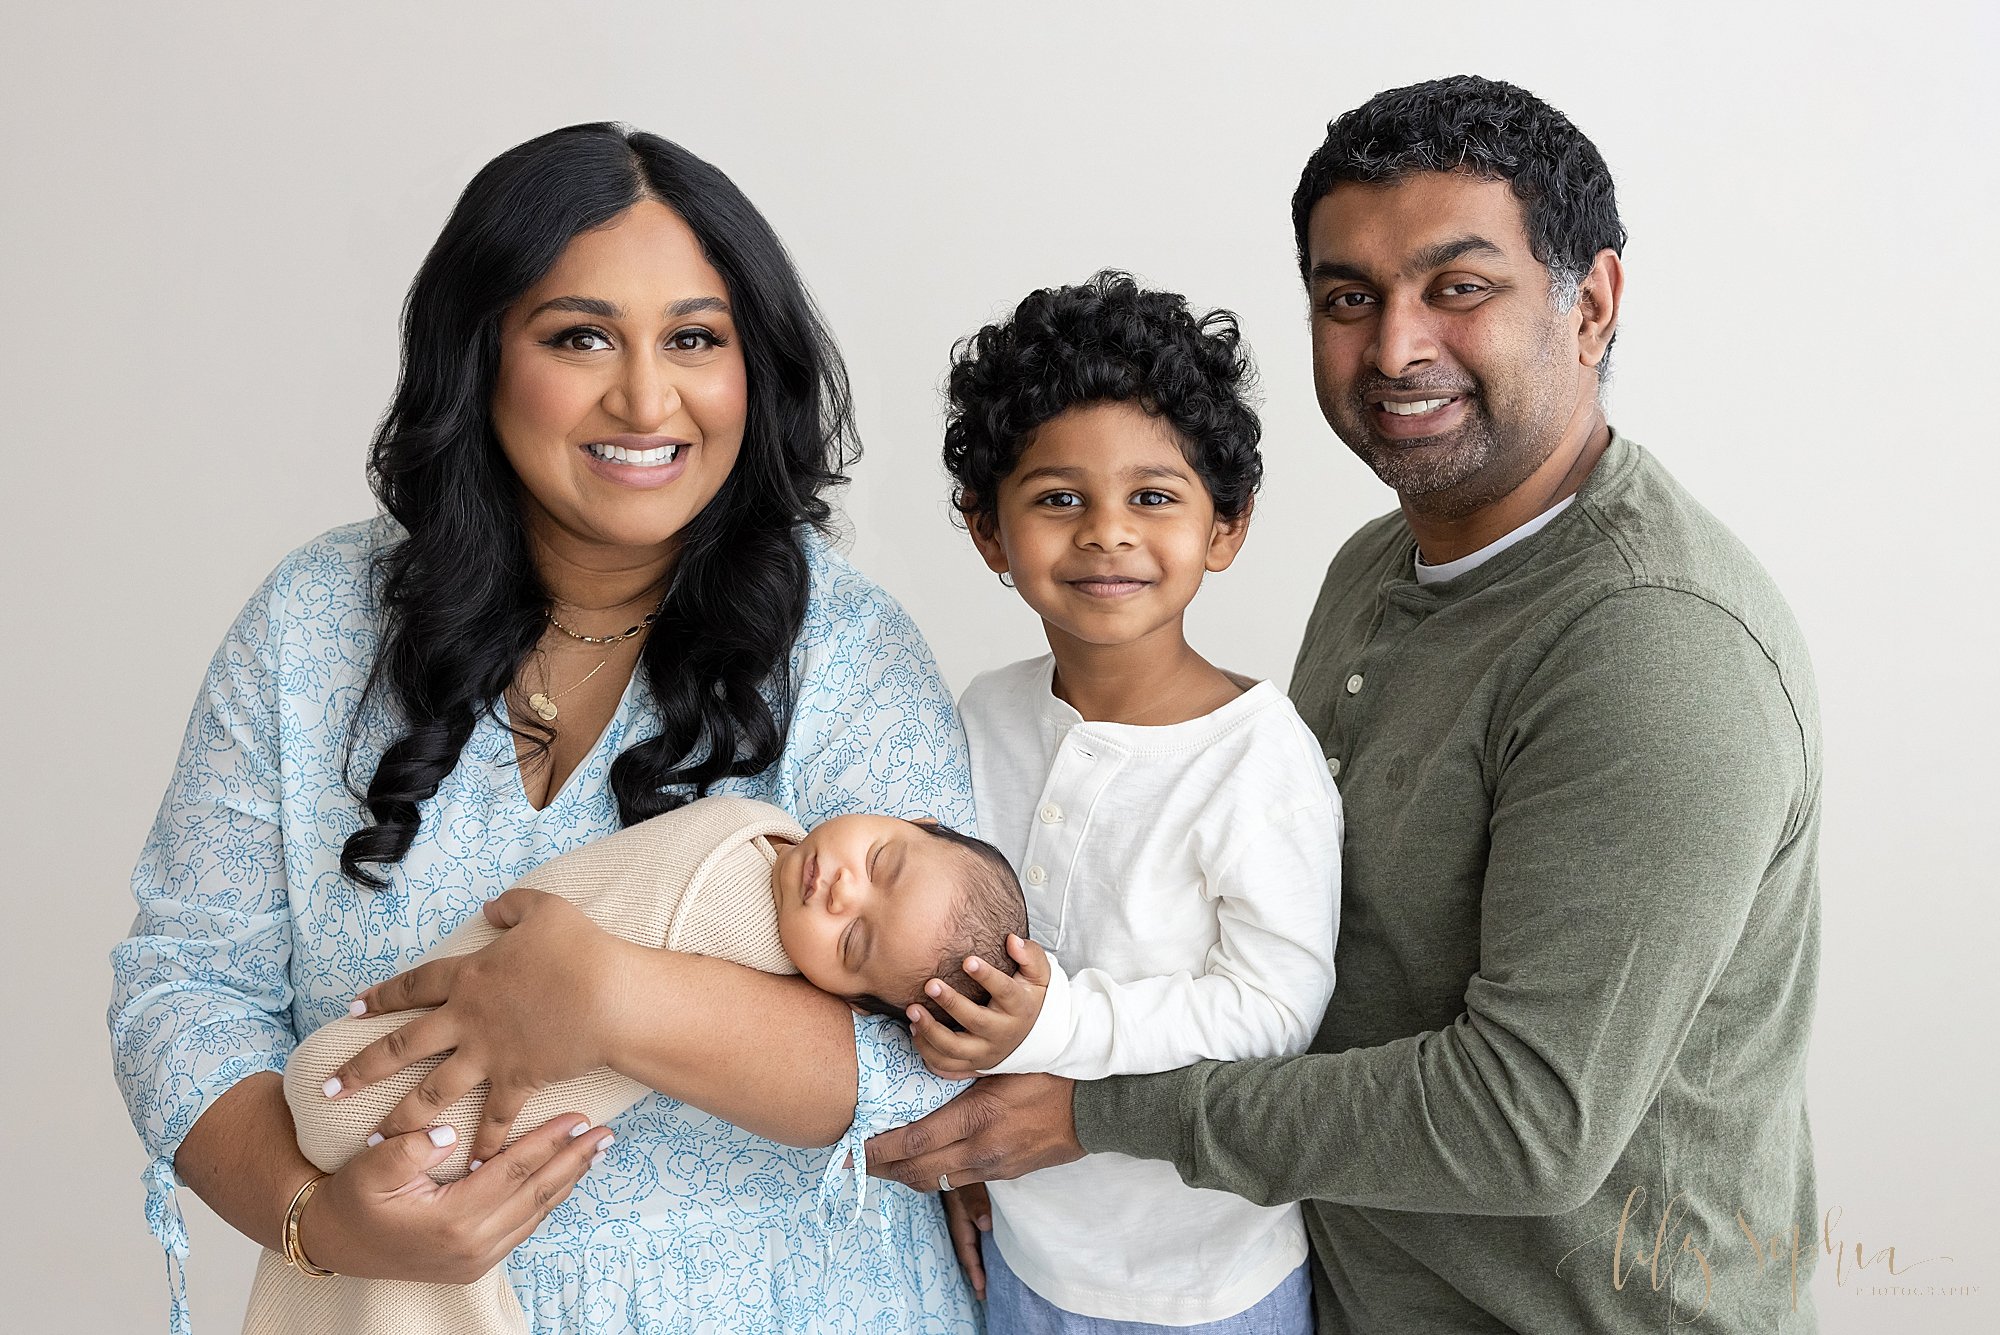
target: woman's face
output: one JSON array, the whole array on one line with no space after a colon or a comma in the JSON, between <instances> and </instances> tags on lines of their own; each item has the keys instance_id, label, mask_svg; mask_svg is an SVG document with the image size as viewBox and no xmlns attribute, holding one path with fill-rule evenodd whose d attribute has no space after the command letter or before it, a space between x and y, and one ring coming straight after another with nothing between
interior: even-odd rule
<instances>
[{"instance_id":1,"label":"woman's face","mask_svg":"<svg viewBox=\"0 0 2000 1335\"><path fill-rule=\"evenodd\" d=\"M546 276L508 310L502 318L500 366L490 411L503 452L524 486L525 519L534 538L587 564L644 562L673 556L679 533L719 491L736 461L744 433L747 397L745 363L725 284L683 219L659 202L641 201L606 225L573 238Z\"/></svg>"}]
</instances>

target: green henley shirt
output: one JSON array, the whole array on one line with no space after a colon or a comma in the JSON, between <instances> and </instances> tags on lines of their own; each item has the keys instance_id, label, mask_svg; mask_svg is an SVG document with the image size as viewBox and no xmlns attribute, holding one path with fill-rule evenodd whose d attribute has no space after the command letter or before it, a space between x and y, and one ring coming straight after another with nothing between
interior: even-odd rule
<instances>
[{"instance_id":1,"label":"green henley shirt","mask_svg":"<svg viewBox=\"0 0 2000 1335\"><path fill-rule=\"evenodd\" d=\"M1196 1066L1078 1086L1073 1108L1085 1148L1170 1160L1187 1182L1268 1203L1302 1201L1313 1247L1320 1335L1626 1331L1799 1332L1816 1328L1807 1284L1818 1252L1805 1074L1818 956L1817 834L1822 777L1816 696L1804 642L1780 594L1746 549L1637 445L1616 435L1572 506L1536 534L1459 577L1425 587L1413 580L1414 539L1399 513L1364 526L1333 559L1298 656L1291 692L1335 772L1347 820L1335 994L1308 1055Z\"/></svg>"}]
</instances>

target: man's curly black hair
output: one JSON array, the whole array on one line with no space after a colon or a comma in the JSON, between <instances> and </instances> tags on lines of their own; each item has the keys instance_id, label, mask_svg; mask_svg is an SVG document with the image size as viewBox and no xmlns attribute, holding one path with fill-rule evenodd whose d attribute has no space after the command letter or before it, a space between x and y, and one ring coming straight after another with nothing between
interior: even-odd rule
<instances>
[{"instance_id":1,"label":"man's curly black hair","mask_svg":"<svg viewBox=\"0 0 2000 1335\"><path fill-rule=\"evenodd\" d=\"M1037 290L1022 300L1008 319L984 327L955 345L947 386L949 407L944 443L944 464L954 480L953 503L970 523L993 520L999 484L1017 465L1037 428L1073 407L1102 402L1132 402L1175 427L1185 456L1210 492L1218 517L1232 520L1244 515L1262 478L1261 423L1246 398L1256 379L1234 315L1222 309L1197 317L1179 294L1142 289L1127 273L1104 269L1082 284Z\"/></svg>"},{"instance_id":2,"label":"man's curly black hair","mask_svg":"<svg viewBox=\"0 0 2000 1335\"><path fill-rule=\"evenodd\" d=\"M1561 311L1574 306L1578 286L1601 249L1622 253L1627 234L1619 218L1611 175L1597 148L1560 112L1518 86L1469 75L1458 75L1382 92L1330 122L1326 139L1306 164L1291 203L1300 274L1310 276L1307 229L1312 208L1342 182L1389 183L1414 173L1460 171L1509 183L1521 207L1533 256L1550 270L1552 299Z\"/></svg>"}]
</instances>

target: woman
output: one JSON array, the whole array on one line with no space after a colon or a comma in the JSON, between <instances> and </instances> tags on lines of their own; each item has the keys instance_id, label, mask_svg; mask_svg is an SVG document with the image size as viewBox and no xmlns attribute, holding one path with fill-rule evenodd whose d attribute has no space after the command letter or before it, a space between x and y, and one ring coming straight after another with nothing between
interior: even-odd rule
<instances>
[{"instance_id":1,"label":"woman","mask_svg":"<svg viewBox=\"0 0 2000 1335\"><path fill-rule=\"evenodd\" d=\"M449 1151L430 1143L421 1109L400 1109L384 1140L289 1208L316 1170L298 1153L277 1075L297 1037L347 1010L357 992L397 974L506 884L551 856L709 791L776 801L807 826L849 809L970 819L962 735L928 650L899 607L820 540L853 437L843 372L779 241L721 172L657 137L591 124L554 132L502 154L471 182L414 282L406 311L401 381L370 458L383 518L333 531L289 556L250 601L213 661L170 789L134 877L139 919L113 956L116 1073L150 1152L148 1219L177 1259L186 1247L172 1193L176 1173L233 1227L277 1250L289 1215L311 1265L369 1277L461 1282L503 1261L536 1331L967 1330L974 1320L935 1198L880 1186L876 1225L853 1225L841 1166L867 1133L919 1116L959 1088L925 1074L900 1029L792 980L669 952L620 952L584 920L525 894L508 897L509 932L464 967L429 1027L458 1049L419 1094L492 1081L491 1121L472 1150L486 1166L445 1188L422 1173ZM561 1117L501 1150L507 1120L534 1086L577 1064L614 1066L660 1091L602 1129Z\"/></svg>"}]
</instances>

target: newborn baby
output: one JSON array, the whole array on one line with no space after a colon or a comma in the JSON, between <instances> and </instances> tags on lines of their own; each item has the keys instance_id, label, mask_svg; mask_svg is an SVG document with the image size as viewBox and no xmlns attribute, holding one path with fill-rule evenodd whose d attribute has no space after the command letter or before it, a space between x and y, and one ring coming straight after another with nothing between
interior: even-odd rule
<instances>
[{"instance_id":1,"label":"newborn baby","mask_svg":"<svg viewBox=\"0 0 2000 1335\"><path fill-rule=\"evenodd\" d=\"M722 958L774 973L796 974L861 1008L899 1017L913 1004L932 1005L921 989L931 977L942 977L970 996L984 994L961 970L969 953L1013 971L1005 937L1028 933L1022 891L1003 855L990 845L938 825L873 815L837 816L806 833L780 808L744 798L711 796L554 858L518 883L563 896L610 932L633 942ZM370 1335L526 1331L526 1322L500 1268L470 1287L302 1274L269 1251L259 1261L245 1324L246 1335L325 1330ZM288 1062L283 1083L302 1152L323 1171L334 1172L362 1149L387 1113L444 1059L435 1056L335 1101L323 1089L334 1071L374 1041L426 1011L338 1019L305 1038ZM604 1123L650 1091L622 1075L601 1069L537 1092L517 1117L509 1140L567 1111ZM458 1132L454 1154L430 1172L441 1183L462 1177L487 1090L482 1084L436 1119ZM472 954L501 932L477 912L425 958Z\"/></svg>"}]
</instances>

